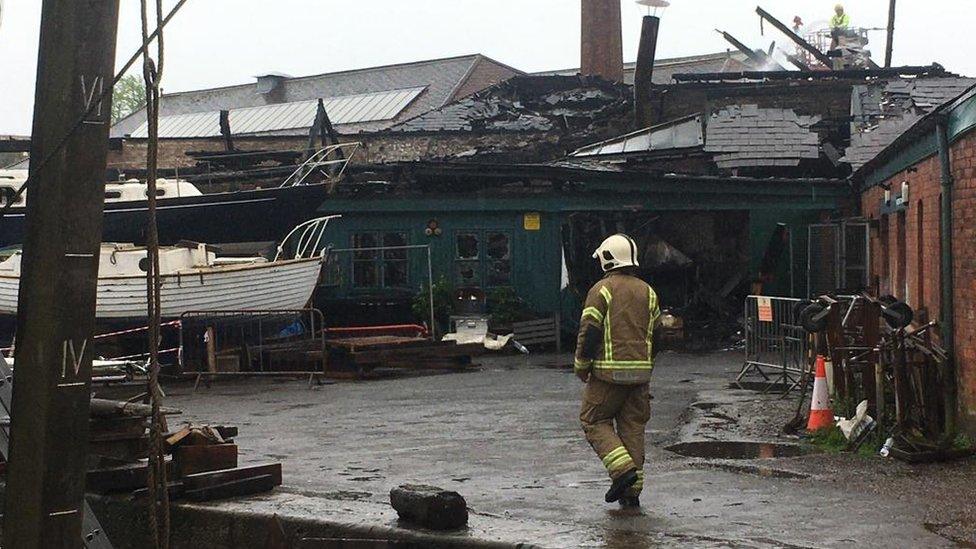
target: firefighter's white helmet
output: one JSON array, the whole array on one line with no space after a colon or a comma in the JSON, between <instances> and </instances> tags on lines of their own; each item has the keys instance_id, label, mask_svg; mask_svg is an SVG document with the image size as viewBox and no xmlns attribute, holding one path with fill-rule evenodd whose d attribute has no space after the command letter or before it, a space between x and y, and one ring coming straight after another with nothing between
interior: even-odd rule
<instances>
[{"instance_id":1,"label":"firefighter's white helmet","mask_svg":"<svg viewBox=\"0 0 976 549\"><path fill-rule=\"evenodd\" d=\"M606 238L594 253L592 257L600 261L603 271L605 272L624 267L638 267L637 246L634 240L625 234L616 234Z\"/></svg>"}]
</instances>

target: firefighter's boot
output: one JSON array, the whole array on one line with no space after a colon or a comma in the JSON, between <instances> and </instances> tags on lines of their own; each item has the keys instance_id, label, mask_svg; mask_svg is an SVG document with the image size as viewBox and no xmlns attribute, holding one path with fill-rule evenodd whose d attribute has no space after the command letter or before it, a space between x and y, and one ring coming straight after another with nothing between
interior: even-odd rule
<instances>
[{"instance_id":1,"label":"firefighter's boot","mask_svg":"<svg viewBox=\"0 0 976 549\"><path fill-rule=\"evenodd\" d=\"M626 494L627 490L636 483L638 478L636 469L632 469L613 480L610 488L605 495L605 502L610 503L617 501Z\"/></svg>"}]
</instances>

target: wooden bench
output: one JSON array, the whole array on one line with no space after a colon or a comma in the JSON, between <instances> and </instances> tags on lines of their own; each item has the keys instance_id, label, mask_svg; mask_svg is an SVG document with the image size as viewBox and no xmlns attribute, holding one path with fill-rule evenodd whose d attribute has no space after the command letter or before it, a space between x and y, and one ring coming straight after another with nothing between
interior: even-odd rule
<instances>
[{"instance_id":1,"label":"wooden bench","mask_svg":"<svg viewBox=\"0 0 976 549\"><path fill-rule=\"evenodd\" d=\"M558 316L536 320L513 323L513 339L528 348L539 347L549 344L555 344L556 352L561 353L561 342Z\"/></svg>"}]
</instances>

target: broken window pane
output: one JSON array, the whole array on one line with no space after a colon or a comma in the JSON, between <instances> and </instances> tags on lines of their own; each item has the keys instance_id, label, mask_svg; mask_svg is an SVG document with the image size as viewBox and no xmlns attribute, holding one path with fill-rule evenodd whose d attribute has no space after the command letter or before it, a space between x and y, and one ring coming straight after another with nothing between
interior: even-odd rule
<instances>
[{"instance_id":1,"label":"broken window pane","mask_svg":"<svg viewBox=\"0 0 976 549\"><path fill-rule=\"evenodd\" d=\"M469 233L461 233L456 236L457 254L457 258L462 260L479 259L479 240L478 235Z\"/></svg>"},{"instance_id":2,"label":"broken window pane","mask_svg":"<svg viewBox=\"0 0 976 549\"><path fill-rule=\"evenodd\" d=\"M510 256L510 238L508 234L502 233L488 233L487 242L487 257L494 260L499 260L508 259Z\"/></svg>"},{"instance_id":3,"label":"broken window pane","mask_svg":"<svg viewBox=\"0 0 976 549\"><path fill-rule=\"evenodd\" d=\"M511 238L507 233L495 232L488 232L487 239L486 254L489 260L487 277L488 279L488 286L502 286L511 284Z\"/></svg>"},{"instance_id":4,"label":"broken window pane","mask_svg":"<svg viewBox=\"0 0 976 549\"><path fill-rule=\"evenodd\" d=\"M490 261L488 272L488 286L503 286L511 284L511 262L508 260Z\"/></svg>"},{"instance_id":5,"label":"broken window pane","mask_svg":"<svg viewBox=\"0 0 976 549\"><path fill-rule=\"evenodd\" d=\"M480 279L478 272L480 263L476 261L463 261L457 263L457 272L456 281L459 286L480 286Z\"/></svg>"}]
</instances>

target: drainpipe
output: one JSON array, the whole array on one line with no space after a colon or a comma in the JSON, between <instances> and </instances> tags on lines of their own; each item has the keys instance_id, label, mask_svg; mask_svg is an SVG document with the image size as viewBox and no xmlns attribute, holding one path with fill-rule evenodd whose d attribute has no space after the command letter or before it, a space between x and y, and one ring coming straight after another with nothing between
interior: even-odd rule
<instances>
[{"instance_id":1,"label":"drainpipe","mask_svg":"<svg viewBox=\"0 0 976 549\"><path fill-rule=\"evenodd\" d=\"M940 278L941 292L940 310L943 345L947 351L946 378L948 385L945 397L946 419L946 431L951 437L955 437L957 404L954 335L954 302L953 252L952 241L953 232L952 213L953 203L952 196L953 180L950 159L950 149L947 118L942 118L937 124L938 149L941 171L941 205L940 236L942 243Z\"/></svg>"},{"instance_id":2,"label":"drainpipe","mask_svg":"<svg viewBox=\"0 0 976 549\"><path fill-rule=\"evenodd\" d=\"M635 71L634 93L635 115L636 128L640 129L650 125L647 114L650 93L653 83L653 72L656 56L660 19L655 16L644 16Z\"/></svg>"}]
</instances>

